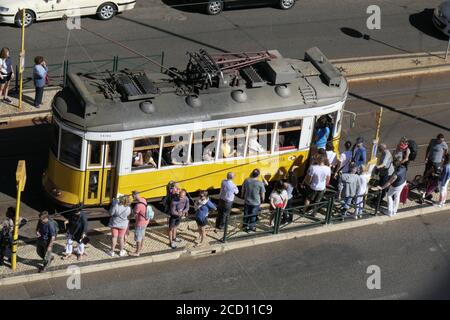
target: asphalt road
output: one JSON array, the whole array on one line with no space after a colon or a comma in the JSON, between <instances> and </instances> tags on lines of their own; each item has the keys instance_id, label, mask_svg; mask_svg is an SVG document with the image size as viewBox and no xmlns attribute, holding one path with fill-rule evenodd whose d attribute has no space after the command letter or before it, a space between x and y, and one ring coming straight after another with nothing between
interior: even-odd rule
<instances>
[{"instance_id":1,"label":"asphalt road","mask_svg":"<svg viewBox=\"0 0 450 320\"><path fill-rule=\"evenodd\" d=\"M20 285L0 287L0 298L23 299L169 299L177 300L196 299L238 300L259 299L450 299L450 221L448 212L416 217L353 229L236 250L221 255L157 263L123 269L81 275L81 290L67 290L67 278L59 278ZM368 290L367 283L375 283L369 278L374 273L367 270L379 267L379 289ZM165 314L175 312L175 308Z\"/></svg>"},{"instance_id":2,"label":"asphalt road","mask_svg":"<svg viewBox=\"0 0 450 320\"><path fill-rule=\"evenodd\" d=\"M313 46L318 46L331 58L353 57L412 52L442 51L446 49L446 39L432 25L431 20L432 10L441 0L342 0L338 1L322 0L300 0L292 10L284 11L274 8L262 8L226 11L218 16L210 16L194 10L187 10L177 6L170 7L174 0L139 0L135 10L122 14L111 21L105 22L90 17L82 18L82 26L107 36L145 54L158 54L165 50L167 64L183 68L186 62L185 51L203 48L213 51L250 51L270 49L279 49L285 56L302 57L305 50ZM59 64L65 59L72 61L88 61L100 59L111 59L114 55L123 56L133 56L133 54L113 44L81 30L74 30L69 32L64 21L39 22L26 31L27 65L32 65L32 58L37 55L44 55L50 64ZM20 30L10 25L0 25L1 46L9 46L13 51L13 56L17 57L20 44ZM367 30L366 21L370 15L365 12L370 5L378 5L381 9L381 30ZM86 69L103 69L102 64L91 63ZM371 35L371 40L364 40L359 33ZM52 70L52 76L61 71Z\"/></svg>"}]
</instances>

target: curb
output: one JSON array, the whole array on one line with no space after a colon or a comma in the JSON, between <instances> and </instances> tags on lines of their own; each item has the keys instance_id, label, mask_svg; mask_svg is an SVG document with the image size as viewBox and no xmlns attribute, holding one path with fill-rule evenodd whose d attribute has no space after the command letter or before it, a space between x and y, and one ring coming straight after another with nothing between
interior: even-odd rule
<instances>
[{"instance_id":1,"label":"curb","mask_svg":"<svg viewBox=\"0 0 450 320\"><path fill-rule=\"evenodd\" d=\"M122 260L114 260L107 262L80 267L80 273L90 273L109 270L167 261L174 260L184 257L198 258L248 247L299 238L333 232L352 229L360 227L383 223L424 215L442 212L450 209L448 208L438 208L432 206L403 211L392 217L384 216L378 216L365 219L336 224L326 225L319 227L294 231L273 235L272 234L251 239L239 240L223 244L216 244L204 249L185 249L168 253L158 254L146 257L141 257ZM62 269L40 274L25 275L0 279L0 286L20 284L49 279L63 277L68 275L66 269Z\"/></svg>"}]
</instances>

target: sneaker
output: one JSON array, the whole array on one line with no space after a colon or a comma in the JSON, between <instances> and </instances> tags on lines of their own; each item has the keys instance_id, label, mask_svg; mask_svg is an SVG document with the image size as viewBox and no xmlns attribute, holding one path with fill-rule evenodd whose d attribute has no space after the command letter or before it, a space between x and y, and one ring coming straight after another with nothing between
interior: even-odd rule
<instances>
[{"instance_id":1,"label":"sneaker","mask_svg":"<svg viewBox=\"0 0 450 320\"><path fill-rule=\"evenodd\" d=\"M170 246L172 249L176 249L177 247L178 246L174 243L171 243Z\"/></svg>"},{"instance_id":2,"label":"sneaker","mask_svg":"<svg viewBox=\"0 0 450 320\"><path fill-rule=\"evenodd\" d=\"M181 239L177 237L178 238L176 238L172 241L177 242L182 242L182 239Z\"/></svg>"},{"instance_id":3,"label":"sneaker","mask_svg":"<svg viewBox=\"0 0 450 320\"><path fill-rule=\"evenodd\" d=\"M109 251L108 254L109 256L114 257L115 256L115 252L113 251Z\"/></svg>"},{"instance_id":4,"label":"sneaker","mask_svg":"<svg viewBox=\"0 0 450 320\"><path fill-rule=\"evenodd\" d=\"M119 254L120 257L123 257L127 255L127 252L125 250L121 250Z\"/></svg>"},{"instance_id":5,"label":"sneaker","mask_svg":"<svg viewBox=\"0 0 450 320\"><path fill-rule=\"evenodd\" d=\"M7 103L12 103L12 100L6 97L2 100Z\"/></svg>"}]
</instances>

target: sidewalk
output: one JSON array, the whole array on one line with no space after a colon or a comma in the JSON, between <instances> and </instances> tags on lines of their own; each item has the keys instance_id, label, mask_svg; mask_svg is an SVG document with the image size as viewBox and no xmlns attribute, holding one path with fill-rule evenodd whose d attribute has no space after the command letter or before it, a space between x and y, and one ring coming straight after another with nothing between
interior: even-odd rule
<instances>
[{"instance_id":1,"label":"sidewalk","mask_svg":"<svg viewBox=\"0 0 450 320\"><path fill-rule=\"evenodd\" d=\"M62 276L69 265L75 265L82 268L83 272L91 272L153 262L177 259L183 256L193 256L212 253L304 236L320 233L357 227L359 226L378 223L411 216L448 210L448 205L441 208L433 207L428 203L421 205L412 200L408 200L404 205L400 204L399 215L391 218L378 213L378 216L369 216L361 220L347 219L343 221L338 220L329 225L312 225L310 219L299 217L291 224L285 226L282 233L276 235L270 234L269 215L266 204L260 215L257 233L248 234L242 231L242 213L234 214L230 220L228 233L232 234L232 238L226 243L221 242L223 235L222 231L216 232L214 228L215 218L211 217L208 225L206 244L200 247L195 247L194 242L198 235L196 222L192 220L184 221L179 227L177 236L183 240L174 251L168 246L167 225L164 219L159 219L159 225L147 228L146 236L143 251L140 258L130 257L111 257L106 254L110 248L110 231L108 227L92 230L88 235L91 241L86 250L87 255L80 262L74 257L70 260L61 260L60 256L64 250L65 244L64 234L60 234L54 246L55 259L46 273L38 274L37 270L40 263L34 244L19 242L17 271L13 272L8 266L0 266L0 284L9 284L29 281L56 276ZM125 251L134 252L134 233L132 227L126 243ZM418 195L411 191L410 199ZM437 200L438 194L433 194L433 200ZM321 214L317 214L319 219L324 218Z\"/></svg>"},{"instance_id":2,"label":"sidewalk","mask_svg":"<svg viewBox=\"0 0 450 320\"><path fill-rule=\"evenodd\" d=\"M401 54L396 55L378 56L330 60L346 77L349 83L354 83L364 81L387 79L398 77L409 77L442 72L450 72L450 57L446 62L445 57L445 52L433 52L429 53ZM31 105L34 98L34 90L25 92L24 109L20 112L17 107L18 103L16 97L12 96L13 103L9 105L2 103L0 106L0 124L11 124L14 122L27 122L35 123L51 116L51 103L53 96L61 89L58 87L48 87L45 92L43 106L38 110Z\"/></svg>"}]
</instances>

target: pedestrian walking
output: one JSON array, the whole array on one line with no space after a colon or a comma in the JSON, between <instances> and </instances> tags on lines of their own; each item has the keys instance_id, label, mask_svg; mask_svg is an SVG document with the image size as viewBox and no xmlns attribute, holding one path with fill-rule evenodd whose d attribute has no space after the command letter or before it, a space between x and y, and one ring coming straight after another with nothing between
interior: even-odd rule
<instances>
[{"instance_id":1,"label":"pedestrian walking","mask_svg":"<svg viewBox=\"0 0 450 320\"><path fill-rule=\"evenodd\" d=\"M198 227L199 237L200 239L195 241L197 246L202 246L206 237L206 227L208 224L208 215L211 210L218 210L214 203L210 200L208 196L208 192L202 189L199 193L199 197L195 204L196 215L195 219Z\"/></svg>"},{"instance_id":2,"label":"pedestrian walking","mask_svg":"<svg viewBox=\"0 0 450 320\"><path fill-rule=\"evenodd\" d=\"M352 216L347 212L351 206L355 202L358 191L360 187L359 182L360 184L360 179L357 173L359 168L355 164L351 164L349 173L341 174L340 183L342 192L341 211L341 215L343 218ZM356 209L355 210L355 214L352 217L357 218Z\"/></svg>"},{"instance_id":3,"label":"pedestrian walking","mask_svg":"<svg viewBox=\"0 0 450 320\"><path fill-rule=\"evenodd\" d=\"M3 102L8 103L13 102L8 98L10 82L14 77L14 73L12 65L12 61L10 55L10 48L3 47L0 53L0 92L3 97Z\"/></svg>"},{"instance_id":4,"label":"pedestrian walking","mask_svg":"<svg viewBox=\"0 0 450 320\"><path fill-rule=\"evenodd\" d=\"M443 167L439 181L439 200L438 205L439 207L443 207L445 205L447 197L447 191L450 179L450 155L446 154Z\"/></svg>"},{"instance_id":5,"label":"pedestrian walking","mask_svg":"<svg viewBox=\"0 0 450 320\"><path fill-rule=\"evenodd\" d=\"M109 253L111 257L115 257L115 249L117 245L117 242L119 242L119 256L121 257L126 256L125 245L125 235L128 228L129 222L129 217L131 213L130 203L131 203L129 196L122 196L118 200L114 200L111 207L110 212L110 217L109 226L111 229L112 236L111 249Z\"/></svg>"},{"instance_id":6,"label":"pedestrian walking","mask_svg":"<svg viewBox=\"0 0 450 320\"><path fill-rule=\"evenodd\" d=\"M270 202L270 209L271 213L270 220L270 225L273 226L273 220L274 220L277 209L283 210L286 208L288 201L288 196L287 192L284 187L284 185L282 181L277 181L275 184L274 188L269 198Z\"/></svg>"},{"instance_id":7,"label":"pedestrian walking","mask_svg":"<svg viewBox=\"0 0 450 320\"><path fill-rule=\"evenodd\" d=\"M378 185L383 185L387 182L394 172L395 170L393 163L393 157L386 144L383 143L379 145L378 150L380 154L379 161L375 168L379 178ZM385 195L386 195L387 189L383 189L381 192L381 199L384 199Z\"/></svg>"},{"instance_id":8,"label":"pedestrian walking","mask_svg":"<svg viewBox=\"0 0 450 320\"><path fill-rule=\"evenodd\" d=\"M133 191L132 194L133 199L136 203L133 209L133 213L135 218L135 234L134 239L136 243L136 250L134 253L130 253L130 255L135 256L139 256L142 251L145 237L146 229L150 221L149 217L147 214L150 204L147 203L146 199L143 198L138 191Z\"/></svg>"},{"instance_id":9,"label":"pedestrian walking","mask_svg":"<svg viewBox=\"0 0 450 320\"><path fill-rule=\"evenodd\" d=\"M448 146L446 142L443 134L438 134L436 139L431 139L426 151L426 156L425 160L426 164L425 170L423 176L425 180L434 173L436 174L440 171L443 159L446 154L448 154Z\"/></svg>"},{"instance_id":10,"label":"pedestrian walking","mask_svg":"<svg viewBox=\"0 0 450 320\"><path fill-rule=\"evenodd\" d=\"M294 186L291 180L287 181L283 182L283 192L285 192L287 197L287 203L283 211L283 215L281 223L283 224L287 223L291 223L293 220L293 212L288 209L292 208L292 204L294 196L293 194L294 190Z\"/></svg>"},{"instance_id":11,"label":"pedestrian walking","mask_svg":"<svg viewBox=\"0 0 450 320\"><path fill-rule=\"evenodd\" d=\"M358 137L356 141L356 143L353 149L353 153L352 162L354 162L359 172L361 167L361 166L366 164L367 162L367 152L364 145L364 140L362 137Z\"/></svg>"},{"instance_id":12,"label":"pedestrian walking","mask_svg":"<svg viewBox=\"0 0 450 320\"><path fill-rule=\"evenodd\" d=\"M385 184L381 186L376 187L375 189L381 190L389 188L387 192L388 204L388 210L384 213L390 217L397 214L397 212L400 200L400 195L407 182L407 170L405 166L401 164L401 163L398 159L394 159L393 163L395 168L395 170L393 174Z\"/></svg>"},{"instance_id":13,"label":"pedestrian walking","mask_svg":"<svg viewBox=\"0 0 450 320\"><path fill-rule=\"evenodd\" d=\"M169 222L169 245L172 249L176 249L177 247L176 243L183 241L177 237L177 228L180 223L182 218L188 215L189 209L189 200L187 196L187 191L184 189L182 189L177 197L172 200L171 207Z\"/></svg>"},{"instance_id":14,"label":"pedestrian walking","mask_svg":"<svg viewBox=\"0 0 450 320\"><path fill-rule=\"evenodd\" d=\"M330 167L326 166L327 157L322 155L317 159L318 163L313 165L309 167L308 171L303 183L306 189L306 198L304 204L304 211L307 215L309 205L312 203L317 203L321 201L325 193L326 187L329 183L331 176L331 172ZM310 215L315 216L316 214L315 209Z\"/></svg>"},{"instance_id":15,"label":"pedestrian walking","mask_svg":"<svg viewBox=\"0 0 450 320\"><path fill-rule=\"evenodd\" d=\"M328 141L326 145L326 154L329 165L332 173L335 173L338 168L337 169L338 161L337 154L336 154L334 145L332 141Z\"/></svg>"},{"instance_id":16,"label":"pedestrian walking","mask_svg":"<svg viewBox=\"0 0 450 320\"><path fill-rule=\"evenodd\" d=\"M67 232L67 238L65 250L63 254L63 259L67 259L71 257L73 253L73 243L76 242L77 244L77 250L76 252L77 260L81 260L85 252L85 245L88 239L86 238L88 230L88 220L85 213L81 209L70 216L64 222Z\"/></svg>"},{"instance_id":17,"label":"pedestrian walking","mask_svg":"<svg viewBox=\"0 0 450 320\"><path fill-rule=\"evenodd\" d=\"M34 107L39 108L42 104L43 96L44 92L44 88L48 81L48 68L46 62L42 56L36 56L34 60L35 64L33 71L33 77L35 88L35 94Z\"/></svg>"},{"instance_id":18,"label":"pedestrian walking","mask_svg":"<svg viewBox=\"0 0 450 320\"><path fill-rule=\"evenodd\" d=\"M242 196L245 202L244 206L243 229L245 232L256 231L256 223L260 209L261 204L264 200L266 191L264 183L258 180L260 176L260 169L254 169L251 174L250 177L245 180L242 189Z\"/></svg>"},{"instance_id":19,"label":"pedestrian walking","mask_svg":"<svg viewBox=\"0 0 450 320\"><path fill-rule=\"evenodd\" d=\"M368 188L371 177L368 166L364 165L363 167L362 165L361 171L358 177L359 178L357 192L356 196L356 200L355 207L356 205L355 218L357 219L361 217L364 209L366 196L368 191Z\"/></svg>"},{"instance_id":20,"label":"pedestrian walking","mask_svg":"<svg viewBox=\"0 0 450 320\"><path fill-rule=\"evenodd\" d=\"M233 205L235 196L239 193L238 187L234 184L233 180L235 176L231 171L227 175L227 179L224 179L221 184L221 188L219 198L218 213L215 224L216 229L220 230L224 228L226 222L231 212Z\"/></svg>"},{"instance_id":21,"label":"pedestrian walking","mask_svg":"<svg viewBox=\"0 0 450 320\"><path fill-rule=\"evenodd\" d=\"M50 265L54 258L52 253L54 241L55 241L57 233L57 226L55 221L50 219L48 212L44 211L39 214L39 220L36 228L37 242L37 252L38 256L42 259L42 265L39 269L39 273L45 271Z\"/></svg>"}]
</instances>

